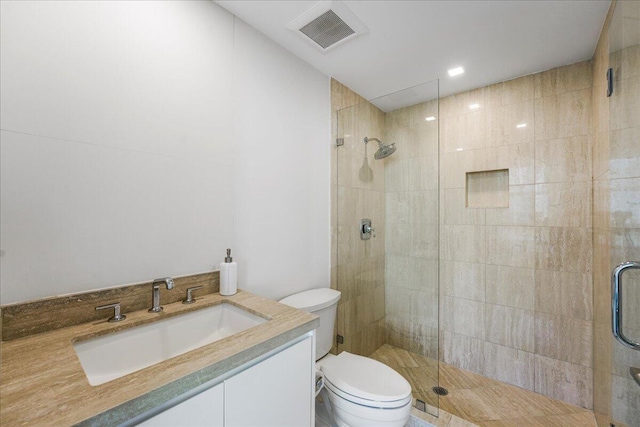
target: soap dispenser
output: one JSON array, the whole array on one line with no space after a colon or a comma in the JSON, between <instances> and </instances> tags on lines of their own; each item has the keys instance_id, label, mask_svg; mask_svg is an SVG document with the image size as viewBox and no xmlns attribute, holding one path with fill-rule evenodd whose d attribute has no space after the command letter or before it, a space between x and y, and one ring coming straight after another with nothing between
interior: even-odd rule
<instances>
[{"instance_id":1,"label":"soap dispenser","mask_svg":"<svg viewBox=\"0 0 640 427\"><path fill-rule=\"evenodd\" d=\"M237 263L232 260L231 253L231 249L227 249L227 254L224 260L220 265L220 294L224 296L228 296L233 295L237 293Z\"/></svg>"}]
</instances>

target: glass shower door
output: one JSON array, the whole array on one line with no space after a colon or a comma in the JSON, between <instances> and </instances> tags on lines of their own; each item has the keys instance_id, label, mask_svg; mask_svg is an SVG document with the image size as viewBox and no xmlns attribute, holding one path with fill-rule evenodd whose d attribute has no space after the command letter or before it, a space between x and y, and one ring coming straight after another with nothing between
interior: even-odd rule
<instances>
[{"instance_id":1,"label":"glass shower door","mask_svg":"<svg viewBox=\"0 0 640 427\"><path fill-rule=\"evenodd\" d=\"M343 295L339 308L338 323L338 352L345 350L379 360L397 371L411 383L416 408L438 415L438 396L432 389L438 386L439 322L439 149L438 122L438 82L435 81L369 101L361 101L337 112L337 136L343 144L337 148L337 287ZM368 236L362 226L374 229Z\"/></svg>"},{"instance_id":2,"label":"glass shower door","mask_svg":"<svg viewBox=\"0 0 640 427\"><path fill-rule=\"evenodd\" d=\"M609 64L613 73L613 91L609 99L609 224L608 237L610 244L610 268L614 268L622 263L633 261L640 263L640 1L618 1L616 5L609 31ZM633 349L619 340L611 339L610 413L614 422L621 422L634 427L640 426L640 360L640 348ZM629 268L622 275L620 294L621 329L629 340L640 342L640 269Z\"/></svg>"}]
</instances>

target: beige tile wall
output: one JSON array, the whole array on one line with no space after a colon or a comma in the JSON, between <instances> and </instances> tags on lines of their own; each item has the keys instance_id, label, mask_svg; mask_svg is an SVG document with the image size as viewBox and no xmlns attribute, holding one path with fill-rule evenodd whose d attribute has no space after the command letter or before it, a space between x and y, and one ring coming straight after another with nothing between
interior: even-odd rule
<instances>
[{"instance_id":1,"label":"beige tile wall","mask_svg":"<svg viewBox=\"0 0 640 427\"><path fill-rule=\"evenodd\" d=\"M445 362L588 408L592 408L592 304L591 296L592 222L591 149L590 145L592 80L591 63L583 62L455 95L442 99L440 108L443 188L442 297L443 358ZM509 208L466 208L465 203L465 173L509 168ZM470 109L469 104L479 104L479 108Z\"/></svg>"}]
</instances>

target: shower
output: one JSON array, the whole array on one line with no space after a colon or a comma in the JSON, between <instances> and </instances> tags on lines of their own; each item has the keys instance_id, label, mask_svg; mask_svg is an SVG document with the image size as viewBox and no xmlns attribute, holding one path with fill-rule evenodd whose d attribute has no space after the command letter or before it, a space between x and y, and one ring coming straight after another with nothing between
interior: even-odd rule
<instances>
[{"instance_id":1,"label":"shower","mask_svg":"<svg viewBox=\"0 0 640 427\"><path fill-rule=\"evenodd\" d=\"M374 158L377 160L385 158L393 154L396 150L395 143L387 144L383 143L383 142L376 138L372 138L364 137L364 143L366 144L370 141L375 141L379 144L379 148L374 155Z\"/></svg>"}]
</instances>

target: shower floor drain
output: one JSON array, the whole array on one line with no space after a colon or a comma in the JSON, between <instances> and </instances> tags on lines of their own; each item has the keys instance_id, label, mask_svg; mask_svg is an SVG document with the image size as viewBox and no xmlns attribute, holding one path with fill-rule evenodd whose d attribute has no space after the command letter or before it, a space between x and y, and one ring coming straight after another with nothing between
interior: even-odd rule
<instances>
[{"instance_id":1,"label":"shower floor drain","mask_svg":"<svg viewBox=\"0 0 640 427\"><path fill-rule=\"evenodd\" d=\"M438 386L432 388L433 392L440 396L444 396L448 395L448 391L446 388Z\"/></svg>"}]
</instances>

